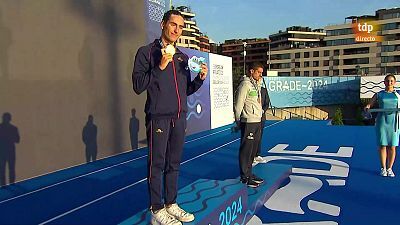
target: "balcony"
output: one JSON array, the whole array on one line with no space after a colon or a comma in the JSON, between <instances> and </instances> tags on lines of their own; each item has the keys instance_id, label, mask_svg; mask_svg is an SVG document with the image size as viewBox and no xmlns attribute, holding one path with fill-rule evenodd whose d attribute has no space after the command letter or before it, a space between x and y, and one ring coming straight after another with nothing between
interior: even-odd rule
<instances>
[{"instance_id":1,"label":"balcony","mask_svg":"<svg viewBox=\"0 0 400 225\"><path fill-rule=\"evenodd\" d=\"M383 36L384 35L396 34L400 33L400 28L397 29L387 30L381 32Z\"/></svg>"}]
</instances>

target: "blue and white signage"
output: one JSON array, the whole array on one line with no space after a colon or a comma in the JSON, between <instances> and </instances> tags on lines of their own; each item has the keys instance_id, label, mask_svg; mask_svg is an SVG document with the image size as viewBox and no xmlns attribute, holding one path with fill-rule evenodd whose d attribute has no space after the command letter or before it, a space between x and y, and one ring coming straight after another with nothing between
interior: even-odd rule
<instances>
[{"instance_id":1,"label":"blue and white signage","mask_svg":"<svg viewBox=\"0 0 400 225\"><path fill-rule=\"evenodd\" d=\"M289 107L312 106L353 103L359 103L359 84L360 82L359 77L349 76L344 77L265 77L265 79L272 106L280 108Z\"/></svg>"}]
</instances>

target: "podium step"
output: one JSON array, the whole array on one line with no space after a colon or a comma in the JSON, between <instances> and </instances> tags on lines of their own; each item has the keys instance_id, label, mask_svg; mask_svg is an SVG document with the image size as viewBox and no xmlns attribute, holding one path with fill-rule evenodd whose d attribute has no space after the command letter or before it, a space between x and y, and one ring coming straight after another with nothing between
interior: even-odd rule
<instances>
[{"instance_id":1,"label":"podium step","mask_svg":"<svg viewBox=\"0 0 400 225\"><path fill-rule=\"evenodd\" d=\"M229 223L238 220L242 220L244 210L247 203L247 186L241 183L239 179L231 179L222 181L214 180L206 180L202 179L186 187L179 192L178 199L181 207L195 215L195 220L189 224L221 224L220 220L227 220Z\"/></svg>"},{"instance_id":2,"label":"podium step","mask_svg":"<svg viewBox=\"0 0 400 225\"><path fill-rule=\"evenodd\" d=\"M246 224L257 212L264 204L289 176L292 172L292 168L290 165L276 164L269 163L267 164L259 164L253 167L253 173L260 177L264 179L264 184L256 188L248 188L248 196L247 211L245 212L244 219L240 224Z\"/></svg>"},{"instance_id":3,"label":"podium step","mask_svg":"<svg viewBox=\"0 0 400 225\"><path fill-rule=\"evenodd\" d=\"M227 225L240 224L246 224L257 211L279 187L284 180L291 174L291 166L268 163L269 164L258 164L253 169L254 173L265 180L263 184L257 188L249 188L240 182L239 178L220 181L218 180L200 179L185 187L179 190L177 202L182 208L195 215L195 219L193 222L184 224L202 225L217 224ZM149 224L150 220L150 214L147 208L128 219L120 223L122 225L143 224Z\"/></svg>"}]
</instances>

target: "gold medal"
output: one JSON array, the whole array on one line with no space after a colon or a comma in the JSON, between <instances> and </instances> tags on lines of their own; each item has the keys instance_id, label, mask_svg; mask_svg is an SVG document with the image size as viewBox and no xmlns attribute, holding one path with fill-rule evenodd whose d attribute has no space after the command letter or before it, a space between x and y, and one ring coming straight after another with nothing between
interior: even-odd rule
<instances>
[{"instance_id":1,"label":"gold medal","mask_svg":"<svg viewBox=\"0 0 400 225\"><path fill-rule=\"evenodd\" d=\"M174 46L169 44L168 44L165 49L165 53L171 54L173 56L174 55L176 51Z\"/></svg>"}]
</instances>

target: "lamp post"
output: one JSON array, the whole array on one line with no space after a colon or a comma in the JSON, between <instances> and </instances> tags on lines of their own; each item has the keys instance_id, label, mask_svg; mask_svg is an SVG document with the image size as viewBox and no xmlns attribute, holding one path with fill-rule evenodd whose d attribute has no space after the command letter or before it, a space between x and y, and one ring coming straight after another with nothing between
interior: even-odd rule
<instances>
[{"instance_id":1,"label":"lamp post","mask_svg":"<svg viewBox=\"0 0 400 225\"><path fill-rule=\"evenodd\" d=\"M244 68L243 67L244 77L246 74L246 49L247 43L245 42L243 42L243 62L244 60L243 64Z\"/></svg>"},{"instance_id":2,"label":"lamp post","mask_svg":"<svg viewBox=\"0 0 400 225\"><path fill-rule=\"evenodd\" d=\"M267 51L268 55L268 71L272 70L271 69L271 44L270 46L271 41L269 41L268 44L268 53Z\"/></svg>"}]
</instances>

